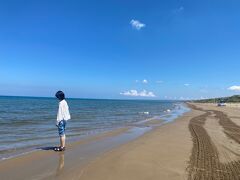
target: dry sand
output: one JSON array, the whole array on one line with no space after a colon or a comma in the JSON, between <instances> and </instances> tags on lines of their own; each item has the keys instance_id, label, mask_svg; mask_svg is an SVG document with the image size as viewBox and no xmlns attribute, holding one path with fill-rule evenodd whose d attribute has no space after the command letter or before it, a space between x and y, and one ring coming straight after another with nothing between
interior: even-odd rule
<instances>
[{"instance_id":1,"label":"dry sand","mask_svg":"<svg viewBox=\"0 0 240 180\"><path fill-rule=\"evenodd\" d=\"M200 104L193 104L189 107L191 107L205 113L200 116L195 117L190 120L189 127L193 140L193 145L188 171L188 179L204 179L208 180L212 179L216 180L220 179L229 180L240 180L240 168L239 153L240 131L240 127L226 114L230 114L234 116L240 113L228 107L217 107L212 105Z\"/></svg>"},{"instance_id":2,"label":"dry sand","mask_svg":"<svg viewBox=\"0 0 240 180\"><path fill-rule=\"evenodd\" d=\"M93 180L172 180L190 179L215 180L221 179L240 180L240 122L240 108L230 107L217 107L211 104L190 104L192 111L186 113L175 121L171 123L160 126L138 138L127 143L123 143L119 146L109 146L108 141L112 145L111 137L116 136L126 130L93 139L88 142L71 144L65 153L56 153L51 151L37 152L24 156L0 162L0 171L1 179L70 179ZM90 144L84 147L83 144Z\"/></svg>"}]
</instances>

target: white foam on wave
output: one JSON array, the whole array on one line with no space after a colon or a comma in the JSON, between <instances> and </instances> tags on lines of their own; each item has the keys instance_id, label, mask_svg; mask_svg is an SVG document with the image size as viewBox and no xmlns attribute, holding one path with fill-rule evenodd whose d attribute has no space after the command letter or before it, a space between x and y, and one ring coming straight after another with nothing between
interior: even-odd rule
<instances>
[{"instance_id":1,"label":"white foam on wave","mask_svg":"<svg viewBox=\"0 0 240 180\"><path fill-rule=\"evenodd\" d=\"M146 111L147 112L140 112L140 114L142 114L149 115L150 113Z\"/></svg>"},{"instance_id":2,"label":"white foam on wave","mask_svg":"<svg viewBox=\"0 0 240 180\"><path fill-rule=\"evenodd\" d=\"M163 111L168 113L172 111L170 109L166 109L168 110Z\"/></svg>"}]
</instances>

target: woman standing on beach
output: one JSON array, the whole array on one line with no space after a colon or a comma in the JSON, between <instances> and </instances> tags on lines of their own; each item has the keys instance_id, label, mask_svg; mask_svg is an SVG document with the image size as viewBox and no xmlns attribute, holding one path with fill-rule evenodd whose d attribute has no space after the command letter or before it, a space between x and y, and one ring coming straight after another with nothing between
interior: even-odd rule
<instances>
[{"instance_id":1,"label":"woman standing on beach","mask_svg":"<svg viewBox=\"0 0 240 180\"><path fill-rule=\"evenodd\" d=\"M60 146L55 148L54 150L57 151L64 151L65 149L65 138L66 140L65 129L67 120L71 119L70 113L69 112L69 108L67 103L65 99L65 94L61 91L59 91L54 95L58 98L59 102L59 106L57 116L56 125L58 128L59 135L60 137Z\"/></svg>"}]
</instances>

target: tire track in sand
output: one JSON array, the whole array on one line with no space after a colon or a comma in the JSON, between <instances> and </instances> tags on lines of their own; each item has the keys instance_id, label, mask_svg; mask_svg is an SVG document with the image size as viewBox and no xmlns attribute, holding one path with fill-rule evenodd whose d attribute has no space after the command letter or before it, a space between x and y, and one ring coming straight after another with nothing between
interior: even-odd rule
<instances>
[{"instance_id":1,"label":"tire track in sand","mask_svg":"<svg viewBox=\"0 0 240 180\"><path fill-rule=\"evenodd\" d=\"M228 137L234 140L239 143L239 135L236 131L240 128L235 124L223 113L219 111L208 110L204 110L193 105L189 105L190 108L204 112L204 114L198 116L191 119L189 123L189 130L190 130L193 142L192 154L191 154L189 163L188 172L189 173L188 178L190 180L240 180L240 161L234 161L227 163L220 163L218 151L207 132L203 127L206 121L207 117L214 113L216 118L218 118L220 125L224 128L224 132L228 135Z\"/></svg>"},{"instance_id":2,"label":"tire track in sand","mask_svg":"<svg viewBox=\"0 0 240 180\"><path fill-rule=\"evenodd\" d=\"M232 121L231 120L227 115L220 111L217 111L213 110L213 112L214 112L216 116L215 117L219 119L220 126L221 125L224 129L224 133L230 138L234 140L238 143L240 144L240 126L239 126Z\"/></svg>"}]
</instances>

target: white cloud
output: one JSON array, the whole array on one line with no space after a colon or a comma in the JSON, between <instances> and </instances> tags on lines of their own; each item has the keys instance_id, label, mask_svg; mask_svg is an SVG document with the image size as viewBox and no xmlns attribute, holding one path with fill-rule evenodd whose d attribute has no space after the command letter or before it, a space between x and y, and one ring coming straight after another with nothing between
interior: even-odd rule
<instances>
[{"instance_id":1,"label":"white cloud","mask_svg":"<svg viewBox=\"0 0 240 180\"><path fill-rule=\"evenodd\" d=\"M230 87L229 86L228 90L236 91L240 91L240 86L237 86L235 85Z\"/></svg>"},{"instance_id":2,"label":"white cloud","mask_svg":"<svg viewBox=\"0 0 240 180\"><path fill-rule=\"evenodd\" d=\"M138 30L139 30L145 27L147 25L145 24L140 22L140 21L132 19L130 22L130 23L132 26L134 28Z\"/></svg>"},{"instance_id":3,"label":"white cloud","mask_svg":"<svg viewBox=\"0 0 240 180\"><path fill-rule=\"evenodd\" d=\"M208 99L207 97L201 96L200 98L201 100Z\"/></svg>"},{"instance_id":4,"label":"white cloud","mask_svg":"<svg viewBox=\"0 0 240 180\"><path fill-rule=\"evenodd\" d=\"M135 80L136 83L142 82L140 83L147 84L148 82L148 80L144 79L140 81L139 80Z\"/></svg>"},{"instance_id":5,"label":"white cloud","mask_svg":"<svg viewBox=\"0 0 240 180\"><path fill-rule=\"evenodd\" d=\"M128 91L122 92L119 94L126 96L141 97L156 97L156 96L153 92L149 91L149 92L145 90L139 92L136 90L130 90Z\"/></svg>"},{"instance_id":6,"label":"white cloud","mask_svg":"<svg viewBox=\"0 0 240 180\"><path fill-rule=\"evenodd\" d=\"M184 86L190 86L190 84L186 83L185 82Z\"/></svg>"}]
</instances>

